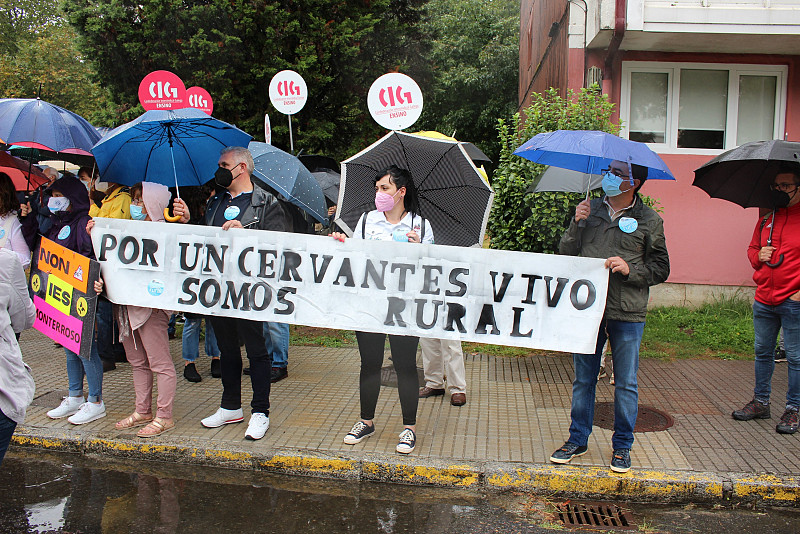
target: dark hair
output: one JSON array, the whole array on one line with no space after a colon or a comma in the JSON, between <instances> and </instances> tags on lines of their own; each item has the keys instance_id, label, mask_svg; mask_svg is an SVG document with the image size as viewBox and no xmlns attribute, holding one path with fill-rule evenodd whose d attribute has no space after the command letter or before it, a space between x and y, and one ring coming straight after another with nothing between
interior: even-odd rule
<instances>
[{"instance_id":1,"label":"dark hair","mask_svg":"<svg viewBox=\"0 0 800 534\"><path fill-rule=\"evenodd\" d=\"M12 180L8 174L0 172L0 216L4 216L13 211L19 208L19 202L16 195L16 189Z\"/></svg>"},{"instance_id":2,"label":"dark hair","mask_svg":"<svg viewBox=\"0 0 800 534\"><path fill-rule=\"evenodd\" d=\"M141 195L143 191L143 186L142 182L139 182L130 187L129 192L131 199L135 198L137 196L137 192Z\"/></svg>"},{"instance_id":3,"label":"dark hair","mask_svg":"<svg viewBox=\"0 0 800 534\"><path fill-rule=\"evenodd\" d=\"M636 164L631 163L631 168L634 179L640 180L639 186L634 189L634 193L638 192L647 179L648 173L648 167Z\"/></svg>"},{"instance_id":4,"label":"dark hair","mask_svg":"<svg viewBox=\"0 0 800 534\"><path fill-rule=\"evenodd\" d=\"M404 207L406 211L417 215L421 215L420 213L416 187L412 179L410 172L395 165L391 165L377 174L374 179L374 183L380 181L384 176L388 175L390 180L398 189L402 187L406 187L406 193L404 197Z\"/></svg>"},{"instance_id":5,"label":"dark hair","mask_svg":"<svg viewBox=\"0 0 800 534\"><path fill-rule=\"evenodd\" d=\"M795 180L794 180L796 184L800 183L800 163L791 161L781 161L778 167L778 174L789 173L794 175Z\"/></svg>"},{"instance_id":6,"label":"dark hair","mask_svg":"<svg viewBox=\"0 0 800 534\"><path fill-rule=\"evenodd\" d=\"M90 178L91 179L97 178L99 176L96 168L94 168L86 166L83 166L78 169L77 175L79 175L83 173L87 174Z\"/></svg>"}]
</instances>

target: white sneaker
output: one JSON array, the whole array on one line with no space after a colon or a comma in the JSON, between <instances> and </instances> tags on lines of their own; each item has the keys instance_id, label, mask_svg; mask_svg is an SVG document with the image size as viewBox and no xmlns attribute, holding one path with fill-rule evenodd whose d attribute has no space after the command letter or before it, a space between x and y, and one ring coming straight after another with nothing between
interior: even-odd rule
<instances>
[{"instance_id":1,"label":"white sneaker","mask_svg":"<svg viewBox=\"0 0 800 534\"><path fill-rule=\"evenodd\" d=\"M106 410L103 400L98 404L91 402L85 402L74 416L72 416L67 420L71 423L76 425L85 424L96 420L106 416Z\"/></svg>"},{"instance_id":2,"label":"white sneaker","mask_svg":"<svg viewBox=\"0 0 800 534\"><path fill-rule=\"evenodd\" d=\"M201 424L205 427L210 428L215 428L232 423L238 423L243 421L243 412L241 408L236 410L230 410L219 408L214 414L201 420Z\"/></svg>"},{"instance_id":3,"label":"white sneaker","mask_svg":"<svg viewBox=\"0 0 800 534\"><path fill-rule=\"evenodd\" d=\"M83 396L77 397L72 397L68 396L63 398L61 404L57 407L47 412L47 416L53 419L58 419L73 415L78 412L81 407L83 406L85 401Z\"/></svg>"},{"instance_id":4,"label":"white sneaker","mask_svg":"<svg viewBox=\"0 0 800 534\"><path fill-rule=\"evenodd\" d=\"M247 430L245 435L245 439L252 440L257 440L262 438L265 434L269 427L269 418L264 413L256 412L251 415L251 416Z\"/></svg>"}]
</instances>

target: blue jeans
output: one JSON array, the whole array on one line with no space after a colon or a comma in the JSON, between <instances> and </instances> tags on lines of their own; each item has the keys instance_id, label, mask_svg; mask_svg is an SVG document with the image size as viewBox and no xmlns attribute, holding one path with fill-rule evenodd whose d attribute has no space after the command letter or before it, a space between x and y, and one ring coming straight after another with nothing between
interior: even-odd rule
<instances>
[{"instance_id":1,"label":"blue jeans","mask_svg":"<svg viewBox=\"0 0 800 534\"><path fill-rule=\"evenodd\" d=\"M601 325L594 354L573 354L575 373L573 384L573 391L569 442L582 446L587 445L592 429L594 415L596 388L601 356L606 339L610 341L615 381L615 409L614 432L612 439L613 449L630 449L634 440L633 431L638 413L638 387L637 376L639 360L639 350L645 324L644 322L629 322L604 319Z\"/></svg>"},{"instance_id":2,"label":"blue jeans","mask_svg":"<svg viewBox=\"0 0 800 534\"><path fill-rule=\"evenodd\" d=\"M264 335L266 342L267 351L272 355L272 367L286 368L288 364L288 355L290 336L290 331L289 324L272 322L264 322Z\"/></svg>"},{"instance_id":3,"label":"blue jeans","mask_svg":"<svg viewBox=\"0 0 800 534\"><path fill-rule=\"evenodd\" d=\"M85 375L89 393L87 400L90 402L100 402L102 398L103 368L102 361L98 354L97 343L93 341L90 357L87 361L68 349L64 349L66 354L67 362L67 369L69 388L69 397L83 397L83 380Z\"/></svg>"},{"instance_id":4,"label":"blue jeans","mask_svg":"<svg viewBox=\"0 0 800 534\"><path fill-rule=\"evenodd\" d=\"M14 421L9 418L0 410L0 466L7 450L14 431L17 425Z\"/></svg>"},{"instance_id":5,"label":"blue jeans","mask_svg":"<svg viewBox=\"0 0 800 534\"><path fill-rule=\"evenodd\" d=\"M185 317L185 319L182 336L182 355L183 359L189 362L194 362L199 356L199 340L203 317L201 316ZM220 355L215 334L210 322L206 317L205 326L205 342L204 346L206 355L212 358L218 358Z\"/></svg>"},{"instance_id":6,"label":"blue jeans","mask_svg":"<svg viewBox=\"0 0 800 534\"><path fill-rule=\"evenodd\" d=\"M783 328L783 338L788 370L788 389L786 399L786 407L796 408L800 407L800 302L788 299L776 306L771 306L755 301L753 305L753 318L755 338L754 348L755 352L755 382L754 395L755 399L763 403L769 402L771 390L771 380L775 365L774 354L779 329Z\"/></svg>"}]
</instances>

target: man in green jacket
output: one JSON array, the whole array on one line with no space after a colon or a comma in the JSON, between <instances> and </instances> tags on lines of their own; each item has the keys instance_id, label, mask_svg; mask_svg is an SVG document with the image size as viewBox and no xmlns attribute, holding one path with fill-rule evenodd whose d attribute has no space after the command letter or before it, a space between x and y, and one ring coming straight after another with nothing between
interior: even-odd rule
<instances>
[{"instance_id":1,"label":"man in green jacket","mask_svg":"<svg viewBox=\"0 0 800 534\"><path fill-rule=\"evenodd\" d=\"M614 472L627 472L631 467L630 450L634 440L633 431L638 412L638 390L637 377L640 344L644 328L650 287L666 280L669 274L669 261L662 220L656 212L644 204L637 193L647 178L647 168L614 160L604 172L602 186L606 195L602 198L582 201L577 207L574 219L560 241L559 252L563 254L606 259L605 266L611 270L605 314L601 323L594 354L574 354L575 377L573 383L570 435L569 440L550 457L553 463L564 464L585 453L593 422L596 386L602 352L606 339L610 341L615 375L615 420L612 440L613 452L610 467Z\"/></svg>"}]
</instances>

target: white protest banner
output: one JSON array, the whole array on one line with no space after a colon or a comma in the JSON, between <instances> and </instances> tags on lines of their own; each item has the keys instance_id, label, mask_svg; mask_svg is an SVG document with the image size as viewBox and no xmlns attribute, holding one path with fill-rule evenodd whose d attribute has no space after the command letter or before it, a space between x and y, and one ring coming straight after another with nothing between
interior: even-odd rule
<instances>
[{"instance_id":1,"label":"white protest banner","mask_svg":"<svg viewBox=\"0 0 800 534\"><path fill-rule=\"evenodd\" d=\"M117 303L210 315L341 329L369 331L583 353L593 352L606 301L608 274L601 259L431 245L349 239L342 243L330 237L243 229L224 230L214 227L97 218L92 234L95 253L100 262L109 300Z\"/></svg>"}]
</instances>

